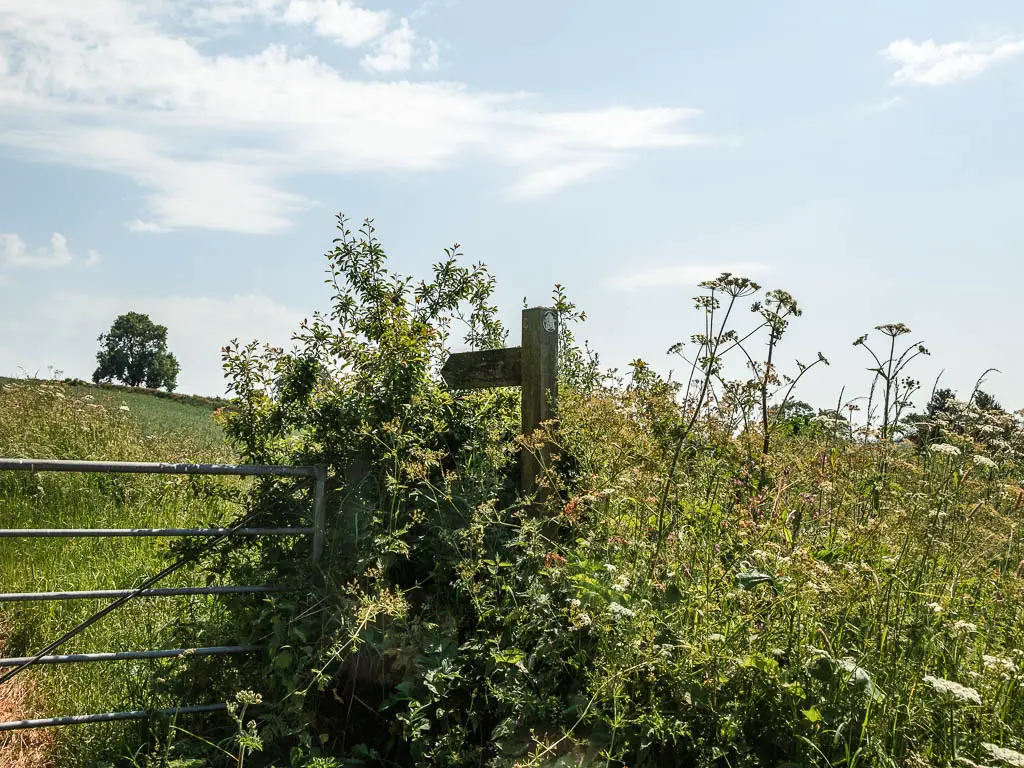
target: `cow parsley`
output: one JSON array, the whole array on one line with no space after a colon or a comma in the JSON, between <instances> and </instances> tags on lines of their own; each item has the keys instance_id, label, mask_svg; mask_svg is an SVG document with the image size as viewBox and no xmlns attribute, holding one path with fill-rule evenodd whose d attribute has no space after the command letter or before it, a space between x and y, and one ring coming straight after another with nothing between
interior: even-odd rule
<instances>
[{"instance_id":1,"label":"cow parsley","mask_svg":"<svg viewBox=\"0 0 1024 768\"><path fill-rule=\"evenodd\" d=\"M1016 768L1024 768L1024 754L1008 748L1003 747L990 743L982 743L982 747L993 757L1006 763L1007 764Z\"/></svg>"},{"instance_id":2,"label":"cow parsley","mask_svg":"<svg viewBox=\"0 0 1024 768\"><path fill-rule=\"evenodd\" d=\"M924 682L928 683L932 688L940 693L947 694L958 700L979 705L982 704L981 696L977 690L963 685L959 683L927 674L924 678Z\"/></svg>"}]
</instances>

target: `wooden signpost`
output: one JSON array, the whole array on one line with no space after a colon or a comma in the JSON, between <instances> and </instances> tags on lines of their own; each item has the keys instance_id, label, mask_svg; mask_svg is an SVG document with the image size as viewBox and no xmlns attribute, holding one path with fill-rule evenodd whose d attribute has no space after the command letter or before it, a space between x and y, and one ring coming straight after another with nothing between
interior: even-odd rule
<instances>
[{"instance_id":1,"label":"wooden signpost","mask_svg":"<svg viewBox=\"0 0 1024 768\"><path fill-rule=\"evenodd\" d=\"M440 373L448 386L454 389L479 389L499 387L520 386L522 391L522 433L528 438L541 423L553 418L557 395L558 318L555 309L539 307L522 310L522 343L520 347L451 354ZM538 480L541 470L541 462L546 462L549 456L549 446L542 446L538 454L525 446L522 452L521 488L524 494L532 494L539 491Z\"/></svg>"}]
</instances>

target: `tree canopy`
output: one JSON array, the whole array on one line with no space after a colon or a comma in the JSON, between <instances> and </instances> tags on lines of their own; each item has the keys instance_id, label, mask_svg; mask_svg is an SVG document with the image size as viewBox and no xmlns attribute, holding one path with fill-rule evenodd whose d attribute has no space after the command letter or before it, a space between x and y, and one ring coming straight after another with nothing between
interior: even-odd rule
<instances>
[{"instance_id":1,"label":"tree canopy","mask_svg":"<svg viewBox=\"0 0 1024 768\"><path fill-rule=\"evenodd\" d=\"M178 361L167 349L167 328L152 321L148 315L135 312L129 312L119 316L112 325L109 332L98 337L101 347L97 354L98 366L93 375L93 382L117 380L130 386L136 387L142 385L153 389L164 388L169 392L175 390L180 367Z\"/></svg>"}]
</instances>

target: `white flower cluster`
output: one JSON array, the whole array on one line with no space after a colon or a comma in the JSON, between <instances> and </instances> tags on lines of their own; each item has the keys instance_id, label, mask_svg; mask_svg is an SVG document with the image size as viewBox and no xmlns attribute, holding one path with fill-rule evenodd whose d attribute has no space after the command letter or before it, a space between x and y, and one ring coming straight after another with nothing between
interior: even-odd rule
<instances>
[{"instance_id":1,"label":"white flower cluster","mask_svg":"<svg viewBox=\"0 0 1024 768\"><path fill-rule=\"evenodd\" d=\"M930 451L936 454L945 455L953 457L959 457L961 453L960 449L955 446L945 443L940 443L929 446Z\"/></svg>"},{"instance_id":2,"label":"white flower cluster","mask_svg":"<svg viewBox=\"0 0 1024 768\"><path fill-rule=\"evenodd\" d=\"M980 455L976 455L972 457L973 463L977 466L993 469L998 468L998 464L988 457Z\"/></svg>"},{"instance_id":3,"label":"white flower cluster","mask_svg":"<svg viewBox=\"0 0 1024 768\"><path fill-rule=\"evenodd\" d=\"M947 694L958 700L978 705L982 704L981 696L978 691L973 688L968 687L956 682L930 675L926 675L923 679L927 683L935 690L940 693Z\"/></svg>"},{"instance_id":4,"label":"white flower cluster","mask_svg":"<svg viewBox=\"0 0 1024 768\"><path fill-rule=\"evenodd\" d=\"M609 610L613 616L618 617L627 618L635 615L633 611L616 602L612 602L609 606Z\"/></svg>"},{"instance_id":5,"label":"white flower cluster","mask_svg":"<svg viewBox=\"0 0 1024 768\"><path fill-rule=\"evenodd\" d=\"M1013 673L1017 671L1017 667L1012 660L985 654L982 658L986 668L1000 672Z\"/></svg>"},{"instance_id":6,"label":"white flower cluster","mask_svg":"<svg viewBox=\"0 0 1024 768\"><path fill-rule=\"evenodd\" d=\"M985 742L981 745L991 756L1007 764L1016 768L1024 768L1024 754L1011 749Z\"/></svg>"}]
</instances>

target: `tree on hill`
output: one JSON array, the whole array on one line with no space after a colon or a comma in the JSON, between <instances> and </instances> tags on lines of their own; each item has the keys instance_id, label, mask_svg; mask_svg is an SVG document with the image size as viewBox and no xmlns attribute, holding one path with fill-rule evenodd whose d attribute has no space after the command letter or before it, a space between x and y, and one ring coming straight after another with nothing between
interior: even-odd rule
<instances>
[{"instance_id":1,"label":"tree on hill","mask_svg":"<svg viewBox=\"0 0 1024 768\"><path fill-rule=\"evenodd\" d=\"M97 355L98 366L92 377L95 383L116 380L133 387L144 385L153 389L164 388L170 392L176 388L179 364L175 356L167 351L167 328L152 321L147 314L129 312L118 317L113 323L109 332L98 337L101 347Z\"/></svg>"}]
</instances>

